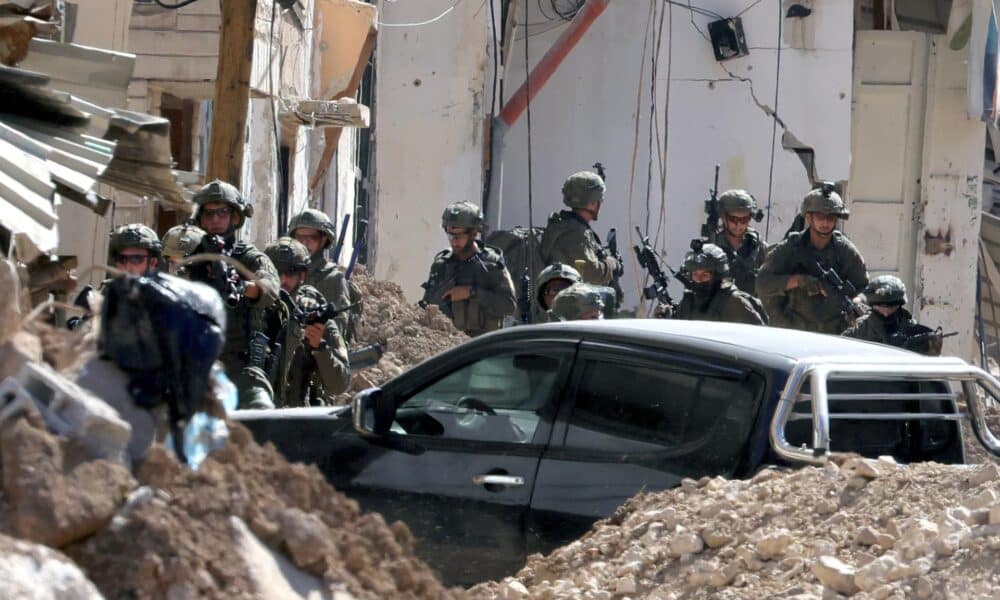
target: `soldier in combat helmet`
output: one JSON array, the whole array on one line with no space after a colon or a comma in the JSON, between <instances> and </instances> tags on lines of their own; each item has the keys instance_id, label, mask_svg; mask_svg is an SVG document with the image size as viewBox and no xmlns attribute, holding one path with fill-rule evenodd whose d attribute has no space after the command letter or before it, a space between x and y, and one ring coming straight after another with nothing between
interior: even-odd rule
<instances>
[{"instance_id":1,"label":"soldier in combat helmet","mask_svg":"<svg viewBox=\"0 0 1000 600\"><path fill-rule=\"evenodd\" d=\"M695 240L692 244L692 249L686 256L683 268L690 282L673 315L676 319L732 322L759 325L765 324L762 308L756 298L734 286L730 278L729 260L726 254L719 246Z\"/></svg>"},{"instance_id":2,"label":"soldier in combat helmet","mask_svg":"<svg viewBox=\"0 0 1000 600\"><path fill-rule=\"evenodd\" d=\"M542 255L548 263L561 263L576 267L584 282L598 285L615 287L620 297L617 281L624 267L618 258L612 255L602 244L600 239L590 224L598 219L606 188L603 179L596 173L585 171L571 175L565 182L562 189L563 202L568 208L550 216L542 237L541 248Z\"/></svg>"},{"instance_id":3,"label":"soldier in combat helmet","mask_svg":"<svg viewBox=\"0 0 1000 600\"><path fill-rule=\"evenodd\" d=\"M310 265L305 282L320 292L326 301L340 307L357 304L356 308L341 314L336 318L337 324L346 339L353 337L352 333L361 314L361 291L355 286L351 286L346 279L343 271L335 264L327 260L326 251L336 245L337 237L336 227L326 214L316 209L306 209L291 219L288 227L289 235L304 245L310 253Z\"/></svg>"},{"instance_id":4,"label":"soldier in combat helmet","mask_svg":"<svg viewBox=\"0 0 1000 600\"><path fill-rule=\"evenodd\" d=\"M202 243L221 238L222 248L202 248L209 251L217 250L238 261L256 276L256 281L249 281L238 275L242 292L239 302L227 307L226 340L220 359L239 392L239 408L273 408L273 392L263 364L260 349L270 343L266 335L267 310L277 301L279 286L278 276L274 266L266 255L251 244L237 241L236 235L246 218L252 217L253 209L237 188L230 184L216 180L202 187L192 198L197 207L194 218L199 227L206 233ZM219 290L225 299L225 290Z\"/></svg>"},{"instance_id":5,"label":"soldier in combat helmet","mask_svg":"<svg viewBox=\"0 0 1000 600\"><path fill-rule=\"evenodd\" d=\"M871 312L858 318L854 324L843 332L843 336L885 344L900 346L932 356L939 356L942 349L943 335L918 324L904 306L907 302L906 288L902 280L894 275L881 275L873 278L864 292L867 304L871 307Z\"/></svg>"},{"instance_id":6,"label":"soldier in combat helmet","mask_svg":"<svg viewBox=\"0 0 1000 600\"><path fill-rule=\"evenodd\" d=\"M170 274L178 275L178 264L185 258L195 253L201 245L205 232L194 225L183 224L172 227L163 235L163 254L168 262L167 267Z\"/></svg>"},{"instance_id":7,"label":"soldier in combat helmet","mask_svg":"<svg viewBox=\"0 0 1000 600\"><path fill-rule=\"evenodd\" d=\"M550 321L555 322L582 320L603 320L606 303L609 295L613 294L613 290L604 286L597 286L581 282L574 284L558 293L552 301L551 307L547 312Z\"/></svg>"},{"instance_id":8,"label":"soldier in combat helmet","mask_svg":"<svg viewBox=\"0 0 1000 600\"><path fill-rule=\"evenodd\" d=\"M576 283L582 282L582 277L573 267L559 263L555 263L548 266L540 272L536 280L534 289L536 293L537 308L538 312L532 320L536 323L543 323L549 320L547 312L558 293Z\"/></svg>"},{"instance_id":9,"label":"soldier in combat helmet","mask_svg":"<svg viewBox=\"0 0 1000 600\"><path fill-rule=\"evenodd\" d=\"M133 276L140 276L156 270L159 264L163 247L156 233L150 228L142 224L128 224L119 227L111 234L109 242L109 257L114 266Z\"/></svg>"},{"instance_id":10,"label":"soldier in combat helmet","mask_svg":"<svg viewBox=\"0 0 1000 600\"><path fill-rule=\"evenodd\" d=\"M716 236L716 243L728 256L733 283L741 290L751 295L755 293L757 274L767 254L768 247L756 230L749 226L750 220L760 213L755 199L749 192L739 189L724 191L718 198L718 208L723 227Z\"/></svg>"},{"instance_id":11,"label":"soldier in combat helmet","mask_svg":"<svg viewBox=\"0 0 1000 600\"><path fill-rule=\"evenodd\" d=\"M452 320L456 328L472 336L499 329L505 316L512 314L517 309L512 280L500 252L477 239L484 226L484 218L480 207L468 202L457 202L446 207L442 216L442 225L451 247L437 254L431 266L428 280L424 285L426 294L420 304L436 303Z\"/></svg>"},{"instance_id":12,"label":"soldier in combat helmet","mask_svg":"<svg viewBox=\"0 0 1000 600\"><path fill-rule=\"evenodd\" d=\"M280 336L281 352L275 387L275 403L278 408L330 404L333 395L344 391L350 383L347 348L336 322L332 320L307 324L289 318ZM265 252L278 271L282 290L281 301L287 303L291 314L309 313L327 303L324 297L313 287L304 283L310 264L310 254L304 245L289 237L283 237L266 247Z\"/></svg>"},{"instance_id":13,"label":"soldier in combat helmet","mask_svg":"<svg viewBox=\"0 0 1000 600\"><path fill-rule=\"evenodd\" d=\"M849 326L849 317L844 314L843 299L823 281L820 268L834 271L842 281L850 283L856 290L863 290L868 282L868 274L861 254L850 240L837 229L838 219L848 219L849 211L832 183L823 183L821 187L812 190L804 198L800 210L807 226L804 231L791 233L771 250L758 275L757 294L769 309L770 324L809 331L838 335Z\"/></svg>"}]
</instances>

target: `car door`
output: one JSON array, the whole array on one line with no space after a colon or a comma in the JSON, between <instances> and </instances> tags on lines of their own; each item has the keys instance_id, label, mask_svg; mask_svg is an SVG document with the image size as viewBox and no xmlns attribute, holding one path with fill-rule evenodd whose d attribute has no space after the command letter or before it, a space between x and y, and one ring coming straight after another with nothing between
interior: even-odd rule
<instances>
[{"instance_id":1,"label":"car door","mask_svg":"<svg viewBox=\"0 0 1000 600\"><path fill-rule=\"evenodd\" d=\"M678 485L682 478L733 474L743 457L765 387L765 379L749 369L714 358L701 358L674 353L597 343L583 343L580 349L567 395L559 414L551 443L540 463L529 518L529 552L547 551L581 535L595 520L611 515L619 505L638 492L661 490Z\"/></svg>"},{"instance_id":2,"label":"car door","mask_svg":"<svg viewBox=\"0 0 1000 600\"><path fill-rule=\"evenodd\" d=\"M414 386L392 399L398 404L389 444L359 439L359 444L371 444L360 458L346 461L337 480L347 493L359 500L364 508L381 512L389 520L399 519L407 523L417 540L417 553L436 569L447 583L471 583L511 574L522 565L526 556L525 521L539 460L550 436L562 387L570 374L576 342L520 342L515 345L496 347L469 356L469 360ZM350 480L342 477L350 469Z\"/></svg>"}]
</instances>

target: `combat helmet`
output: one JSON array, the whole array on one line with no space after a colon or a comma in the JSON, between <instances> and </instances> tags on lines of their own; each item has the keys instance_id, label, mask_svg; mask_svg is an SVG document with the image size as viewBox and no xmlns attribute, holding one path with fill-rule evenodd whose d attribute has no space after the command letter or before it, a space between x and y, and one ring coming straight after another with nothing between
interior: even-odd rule
<instances>
[{"instance_id":1,"label":"combat helmet","mask_svg":"<svg viewBox=\"0 0 1000 600\"><path fill-rule=\"evenodd\" d=\"M201 209L204 204L218 202L231 206L240 217L239 223L235 225L235 229L241 227L245 219L253 216L253 206L247 201L236 187L220 180L215 180L200 188L194 195L192 201L199 206L195 214L195 220L199 218Z\"/></svg>"},{"instance_id":2,"label":"combat helmet","mask_svg":"<svg viewBox=\"0 0 1000 600\"><path fill-rule=\"evenodd\" d=\"M573 284L578 283L582 281L582 277L576 269L568 265L561 263L553 263L541 271L537 278L535 286L536 294L536 300L541 304L543 300L543 293L546 286L549 282L558 279L564 279L569 281Z\"/></svg>"},{"instance_id":3,"label":"combat helmet","mask_svg":"<svg viewBox=\"0 0 1000 600\"><path fill-rule=\"evenodd\" d=\"M265 248L265 253L275 266L279 273L286 273L296 271L307 271L311 261L309 251L303 244L292 238L286 236L280 238Z\"/></svg>"},{"instance_id":4,"label":"combat helmet","mask_svg":"<svg viewBox=\"0 0 1000 600\"><path fill-rule=\"evenodd\" d=\"M604 302L600 287L584 283L577 283L560 292L554 299L551 307L547 312L551 321L567 321L578 320L582 315L598 310L599 318L603 317Z\"/></svg>"},{"instance_id":5,"label":"combat helmet","mask_svg":"<svg viewBox=\"0 0 1000 600\"><path fill-rule=\"evenodd\" d=\"M163 254L169 258L181 259L192 254L201 243L206 233L198 227L193 225L182 224L173 227L165 233L162 240Z\"/></svg>"},{"instance_id":6,"label":"combat helmet","mask_svg":"<svg viewBox=\"0 0 1000 600\"><path fill-rule=\"evenodd\" d=\"M801 213L804 217L808 212L815 212L835 215L840 218L845 220L849 218L849 210L846 206L842 198L836 191L834 182L823 182L820 186L810 191L804 198L801 205Z\"/></svg>"},{"instance_id":7,"label":"combat helmet","mask_svg":"<svg viewBox=\"0 0 1000 600\"><path fill-rule=\"evenodd\" d=\"M482 230L484 225L485 219L482 211L480 207L470 202L463 201L450 204L445 209L442 215L442 228L446 229L450 227L469 229Z\"/></svg>"},{"instance_id":8,"label":"combat helmet","mask_svg":"<svg viewBox=\"0 0 1000 600\"><path fill-rule=\"evenodd\" d=\"M754 218L759 221L758 214L762 215L758 208L757 201L748 191L741 189L734 189L726 191L719 195L717 200L718 204L718 211L723 214L738 211L749 211Z\"/></svg>"},{"instance_id":9,"label":"combat helmet","mask_svg":"<svg viewBox=\"0 0 1000 600\"><path fill-rule=\"evenodd\" d=\"M588 171L581 171L570 176L566 179L562 187L563 203L570 208L584 208L592 201L603 202L606 186L604 180L596 173Z\"/></svg>"},{"instance_id":10,"label":"combat helmet","mask_svg":"<svg viewBox=\"0 0 1000 600\"><path fill-rule=\"evenodd\" d=\"M906 304L907 300L905 284L899 277L892 275L881 275L871 279L864 292L867 303L871 305L875 304L900 306Z\"/></svg>"},{"instance_id":11,"label":"combat helmet","mask_svg":"<svg viewBox=\"0 0 1000 600\"><path fill-rule=\"evenodd\" d=\"M162 250L162 245L156 233L146 225L135 223L121 226L114 230L110 236L109 243L109 254L114 257L124 248L139 248L146 249L151 256L159 257Z\"/></svg>"},{"instance_id":12,"label":"combat helmet","mask_svg":"<svg viewBox=\"0 0 1000 600\"><path fill-rule=\"evenodd\" d=\"M305 227L315 229L323 234L327 237L328 241L327 247L331 247L336 245L337 237L337 232L334 224L326 214L321 211L314 209L305 209L304 211L295 216L289 221L288 228L289 234L294 236L295 231L299 228Z\"/></svg>"},{"instance_id":13,"label":"combat helmet","mask_svg":"<svg viewBox=\"0 0 1000 600\"><path fill-rule=\"evenodd\" d=\"M704 243L699 239L694 239L691 245L691 250L686 255L683 267L684 271L689 274L696 270L708 270L723 278L728 277L730 273L728 257L723 249L714 244Z\"/></svg>"}]
</instances>

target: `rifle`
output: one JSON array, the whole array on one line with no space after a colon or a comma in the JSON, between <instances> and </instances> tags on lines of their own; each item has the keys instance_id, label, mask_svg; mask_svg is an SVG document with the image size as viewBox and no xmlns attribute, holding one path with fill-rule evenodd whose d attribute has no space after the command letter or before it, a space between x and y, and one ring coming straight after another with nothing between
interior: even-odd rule
<instances>
[{"instance_id":1,"label":"rifle","mask_svg":"<svg viewBox=\"0 0 1000 600\"><path fill-rule=\"evenodd\" d=\"M338 263L341 255L348 226L350 222L351 216L350 214L345 214L342 221L336 246L333 251L332 258L334 263Z\"/></svg>"},{"instance_id":2,"label":"rifle","mask_svg":"<svg viewBox=\"0 0 1000 600\"><path fill-rule=\"evenodd\" d=\"M66 322L67 329L72 330L77 328L92 317L90 301L90 295L95 289L90 285L85 285L74 300L73 305L81 308L86 311L84 315L70 317Z\"/></svg>"},{"instance_id":3,"label":"rifle","mask_svg":"<svg viewBox=\"0 0 1000 600\"><path fill-rule=\"evenodd\" d=\"M710 196L704 203L704 211L706 215L706 220L701 229L701 237L705 239L709 243L715 243L719 226L720 215L718 209L718 186L720 165L716 164L715 167L713 187L709 190Z\"/></svg>"},{"instance_id":4,"label":"rifle","mask_svg":"<svg viewBox=\"0 0 1000 600\"><path fill-rule=\"evenodd\" d=\"M244 300L246 283L235 268L224 261L191 264L185 268L190 279L208 284L218 292L228 308L235 308ZM227 250L224 238L220 235L206 235L201 242L199 252L218 254L231 257L231 251Z\"/></svg>"},{"instance_id":5,"label":"rifle","mask_svg":"<svg viewBox=\"0 0 1000 600\"><path fill-rule=\"evenodd\" d=\"M430 305L434 305L438 306L442 313L449 318L453 318L452 304L450 298L445 298L444 293L456 286L456 280L454 276L444 278L438 281L433 274L429 280L420 285L425 291L423 298L418 302L418 306L425 309Z\"/></svg>"},{"instance_id":6,"label":"rifle","mask_svg":"<svg viewBox=\"0 0 1000 600\"><path fill-rule=\"evenodd\" d=\"M660 266L659 259L649 241L648 236L644 236L637 225L636 231L640 239L640 244L633 247L639 265L648 272L653 282L643 290L643 297L650 300L656 299L660 304L674 308L676 304L671 297L668 289L669 281Z\"/></svg>"},{"instance_id":7,"label":"rifle","mask_svg":"<svg viewBox=\"0 0 1000 600\"><path fill-rule=\"evenodd\" d=\"M351 373L376 365L384 354L384 348L381 344L375 343L352 350L348 351L348 359Z\"/></svg>"},{"instance_id":8,"label":"rifle","mask_svg":"<svg viewBox=\"0 0 1000 600\"><path fill-rule=\"evenodd\" d=\"M958 332L943 333L941 326L934 330L922 325L917 324L909 327L903 331L898 331L890 335L888 339L888 344L907 350L931 356L939 356L944 338L957 336Z\"/></svg>"},{"instance_id":9,"label":"rifle","mask_svg":"<svg viewBox=\"0 0 1000 600\"><path fill-rule=\"evenodd\" d=\"M825 268L819 260L814 260L814 266L819 274L818 278L822 284L840 300L843 311L850 322L864 315L865 311L857 304L852 300L858 295L858 291L851 282L843 280L837 272L832 268Z\"/></svg>"},{"instance_id":10,"label":"rifle","mask_svg":"<svg viewBox=\"0 0 1000 600\"><path fill-rule=\"evenodd\" d=\"M595 170L598 175L606 185L606 172L604 166L601 162L595 162L592 166Z\"/></svg>"},{"instance_id":11,"label":"rifle","mask_svg":"<svg viewBox=\"0 0 1000 600\"><path fill-rule=\"evenodd\" d=\"M357 227L358 231L356 236L351 258L348 266L345 272L345 279L349 280L356 266L361 248L365 246L366 240L368 220L360 219L359 218Z\"/></svg>"},{"instance_id":12,"label":"rifle","mask_svg":"<svg viewBox=\"0 0 1000 600\"><path fill-rule=\"evenodd\" d=\"M520 278L520 294L517 303L520 316L520 320L522 324L530 324L532 319L531 311L532 307L533 283L531 279L529 267L526 265Z\"/></svg>"},{"instance_id":13,"label":"rifle","mask_svg":"<svg viewBox=\"0 0 1000 600\"><path fill-rule=\"evenodd\" d=\"M301 325L306 326L318 323L325 323L342 313L350 311L360 305L360 302L340 308L336 307L333 303L328 303L307 312L297 308L296 312L293 315L293 319Z\"/></svg>"}]
</instances>

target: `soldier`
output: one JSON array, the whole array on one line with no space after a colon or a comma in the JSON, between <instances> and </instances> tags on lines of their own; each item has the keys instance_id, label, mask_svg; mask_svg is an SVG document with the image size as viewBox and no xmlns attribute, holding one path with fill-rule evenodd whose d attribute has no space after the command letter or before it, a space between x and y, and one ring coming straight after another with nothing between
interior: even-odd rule
<instances>
[{"instance_id":1,"label":"soldier","mask_svg":"<svg viewBox=\"0 0 1000 600\"><path fill-rule=\"evenodd\" d=\"M867 303L871 308L871 312L858 318L859 319L841 335L858 339L903 347L933 356L941 355L943 336L940 332L932 332L928 328L918 325L908 310L903 307L907 301L905 285L898 277L891 275L883 275L872 278L864 292Z\"/></svg>"},{"instance_id":2,"label":"soldier","mask_svg":"<svg viewBox=\"0 0 1000 600\"><path fill-rule=\"evenodd\" d=\"M275 388L275 405L280 408L286 407L330 404L333 395L345 391L350 383L347 348L335 320L306 324L290 318L282 330L279 366ZM289 237L282 237L264 250L277 269L283 292L280 297L292 315L302 315L318 309L328 302L313 286L304 284L310 264L310 253L304 245Z\"/></svg>"},{"instance_id":3,"label":"soldier","mask_svg":"<svg viewBox=\"0 0 1000 600\"><path fill-rule=\"evenodd\" d=\"M128 224L119 227L111 234L109 242L109 256L114 266L133 276L141 276L157 269L161 257L162 245L156 233L150 228L142 224Z\"/></svg>"},{"instance_id":4,"label":"soldier","mask_svg":"<svg viewBox=\"0 0 1000 600\"><path fill-rule=\"evenodd\" d=\"M199 228L193 225L182 224L173 227L166 232L163 237L163 255L168 260L167 269L170 274L177 275L180 261L193 254L201 245L205 232Z\"/></svg>"},{"instance_id":5,"label":"soldier","mask_svg":"<svg viewBox=\"0 0 1000 600\"><path fill-rule=\"evenodd\" d=\"M279 282L277 273L269 258L251 244L236 241L236 232L253 213L253 208L236 188L230 184L217 180L203 186L192 198L197 207L194 220L206 234L203 244L215 235L221 237L225 245L220 250L239 262L256 275L256 282L244 280L242 275L238 275L243 289L239 301L227 306L226 341L220 359L226 367L227 373L239 389L239 408L273 408L273 392L266 373L269 341L267 337L268 310L278 297ZM226 290L219 290L223 298L227 298Z\"/></svg>"},{"instance_id":6,"label":"soldier","mask_svg":"<svg viewBox=\"0 0 1000 600\"><path fill-rule=\"evenodd\" d=\"M542 238L542 255L550 264L555 262L576 266L584 282L599 285L612 285L621 296L616 282L622 271L622 263L604 248L597 234L592 230L590 223L597 220L604 199L605 185L601 177L595 173L584 171L570 176L562 186L563 202L570 209L554 213L550 216Z\"/></svg>"},{"instance_id":7,"label":"soldier","mask_svg":"<svg viewBox=\"0 0 1000 600\"><path fill-rule=\"evenodd\" d=\"M336 245L336 227L326 214L316 209L307 209L291 219L288 226L289 235L304 245L310 253L311 264L305 282L320 292L326 301L338 307L342 307L361 302L360 289L350 285L341 269L336 265L328 261L325 255L326 250ZM353 338L353 331L361 314L361 304L351 311L343 313L336 318L337 324L345 338Z\"/></svg>"},{"instance_id":8,"label":"soldier","mask_svg":"<svg viewBox=\"0 0 1000 600\"><path fill-rule=\"evenodd\" d=\"M577 270L570 266L560 263L555 263L542 270L537 279L535 286L538 311L533 321L539 323L548 321L547 311L551 306L552 302L558 293L576 283L582 282L582 278Z\"/></svg>"},{"instance_id":9,"label":"soldier","mask_svg":"<svg viewBox=\"0 0 1000 600\"><path fill-rule=\"evenodd\" d=\"M688 288L673 314L673 318L688 320L721 321L761 325L765 323L758 301L749 294L738 289L731 281L729 262L726 254L718 245L703 243L698 240L692 244L692 249L686 256L683 268L690 280Z\"/></svg>"},{"instance_id":10,"label":"soldier","mask_svg":"<svg viewBox=\"0 0 1000 600\"><path fill-rule=\"evenodd\" d=\"M547 312L551 321L555 322L579 320L603 320L606 294L602 292L601 287L581 282L564 289L557 294L552 302L552 306ZM613 293L612 288L606 288L608 292Z\"/></svg>"},{"instance_id":11,"label":"soldier","mask_svg":"<svg viewBox=\"0 0 1000 600\"><path fill-rule=\"evenodd\" d=\"M442 216L442 226L449 240L450 248L437 254L431 266L428 281L424 285L426 293L420 304L437 303L450 317L457 328L472 336L499 329L505 316L512 314L516 308L513 284L500 252L476 239L484 226L484 217L479 207L469 202L457 202L448 206Z\"/></svg>"},{"instance_id":12,"label":"soldier","mask_svg":"<svg viewBox=\"0 0 1000 600\"><path fill-rule=\"evenodd\" d=\"M748 226L752 216L759 211L755 198L745 190L736 189L723 192L718 198L718 208L723 227L716 237L717 244L727 255L734 284L741 290L751 295L755 293L757 274L767 254L768 247L755 229Z\"/></svg>"},{"instance_id":13,"label":"soldier","mask_svg":"<svg viewBox=\"0 0 1000 600\"><path fill-rule=\"evenodd\" d=\"M848 219L849 211L831 183L824 183L820 188L814 189L805 196L801 206L801 212L807 226L804 231L792 233L771 250L759 272L757 282L757 293L768 307L771 325L838 335L848 327L848 317L844 314L843 301L821 278L820 267L835 271L842 280L861 290L868 284L868 276L863 258L851 241L837 229L838 219Z\"/></svg>"}]
</instances>

